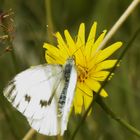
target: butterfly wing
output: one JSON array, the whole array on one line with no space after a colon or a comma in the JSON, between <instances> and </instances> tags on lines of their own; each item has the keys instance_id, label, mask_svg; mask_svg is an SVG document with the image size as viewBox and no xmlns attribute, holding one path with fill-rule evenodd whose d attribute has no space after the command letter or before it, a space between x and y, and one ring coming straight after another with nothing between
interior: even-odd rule
<instances>
[{"instance_id":1,"label":"butterfly wing","mask_svg":"<svg viewBox=\"0 0 140 140\"><path fill-rule=\"evenodd\" d=\"M32 127L40 133L47 135L55 135L59 134L63 135L64 131L67 129L67 125L70 112L73 99L76 85L77 77L77 73L75 67L76 66L72 66L72 69L70 74L68 86L66 92L66 101L63 110L63 115L59 117L58 116L58 102L63 89L64 89L65 84L63 72L64 72L62 67L58 65L41 65L26 70L16 76L13 80L9 82L8 86L5 88L4 93L5 96L12 104L15 107L24 115L25 115L28 121L31 126ZM50 103L50 100L53 94L53 97Z\"/></svg>"},{"instance_id":2,"label":"butterfly wing","mask_svg":"<svg viewBox=\"0 0 140 140\"><path fill-rule=\"evenodd\" d=\"M26 70L17 75L8 85L5 89L4 92L5 97L11 102L13 106L17 108L18 110L19 111L28 118L40 119L43 118L45 113L47 113L46 108L49 106L51 109L51 106L53 111L53 108L55 113L56 105L57 107L56 102L58 102L59 94L60 94L58 91L56 97L53 101L52 99L53 105L54 106L47 105L47 103L51 96L54 91L55 93L55 91L63 77L62 67L58 65L39 65Z\"/></svg>"},{"instance_id":3,"label":"butterfly wing","mask_svg":"<svg viewBox=\"0 0 140 140\"><path fill-rule=\"evenodd\" d=\"M66 96L67 94L66 99L66 101L64 107L63 113L61 121L61 135L63 135L65 130L67 129L67 126L70 113L71 109L74 96L76 86L77 80L77 72L75 66L73 66L71 72L68 86Z\"/></svg>"},{"instance_id":4,"label":"butterfly wing","mask_svg":"<svg viewBox=\"0 0 140 140\"><path fill-rule=\"evenodd\" d=\"M33 128L39 132L40 133L46 135L53 136L51 135L56 135L60 134L61 130L61 117L57 117L58 105L58 100L56 96L57 95L61 93L63 89L64 85L64 81L61 81L56 90L56 94L55 94L51 104L49 104L51 105L47 107L46 110L47 113L45 113L44 117L40 119L28 118L28 121L32 128Z\"/></svg>"}]
</instances>

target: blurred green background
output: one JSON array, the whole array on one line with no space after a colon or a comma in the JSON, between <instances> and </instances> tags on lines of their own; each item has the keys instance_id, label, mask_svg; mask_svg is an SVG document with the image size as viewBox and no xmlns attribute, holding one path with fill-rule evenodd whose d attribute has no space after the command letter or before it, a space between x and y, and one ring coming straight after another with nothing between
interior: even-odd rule
<instances>
[{"instance_id":1,"label":"blurred green background","mask_svg":"<svg viewBox=\"0 0 140 140\"><path fill-rule=\"evenodd\" d=\"M12 107L4 97L2 92L7 82L19 72L33 65L36 65L41 63L45 63L44 50L42 47L43 43L49 40L47 33L50 27L48 24L47 17L47 5L44 0L0 0L0 15L12 8L14 12L14 15L6 18L6 27L11 29L8 33L14 38L13 42L14 52L5 52L5 49L11 45L7 39L0 39L0 140L21 140L22 138L30 128L24 117ZM80 22L86 22L86 32L88 32L91 26L94 21L98 21L97 36L101 33L103 29L110 29L123 12L131 2L133 0L105 0L107 1L99 0L52 0L51 3L52 18L54 25L54 32L59 30L62 34L64 29L69 29L72 34L76 36ZM108 99L104 99L110 108L120 116L135 126L140 129L140 53L140 36L137 36L137 38L123 59L113 78L106 87L109 95ZM125 140L123 139L132 140L137 140L139 139L115 121L108 117L100 107L95 103L93 113L85 121L77 135L76 140ZM109 43L122 40L124 43L124 47L138 27L140 26L140 4L137 8L125 22ZM63 139L67 140L82 117L73 115L72 116L69 122L68 130ZM56 137L48 137L38 134L36 134L32 140L56 140ZM7 29L0 28L0 36L6 35ZM116 58L119 54L119 50L115 55ZM13 23L10 18L14 19Z\"/></svg>"}]
</instances>

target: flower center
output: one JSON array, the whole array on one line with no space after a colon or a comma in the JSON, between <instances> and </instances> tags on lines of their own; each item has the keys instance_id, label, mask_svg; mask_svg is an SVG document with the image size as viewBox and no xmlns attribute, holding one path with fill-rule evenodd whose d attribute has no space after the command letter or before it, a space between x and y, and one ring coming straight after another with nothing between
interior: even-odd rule
<instances>
[{"instance_id":1,"label":"flower center","mask_svg":"<svg viewBox=\"0 0 140 140\"><path fill-rule=\"evenodd\" d=\"M88 77L88 73L89 75L88 70L88 68L77 65L79 66L77 66L78 70L78 80L79 82L83 82L83 84Z\"/></svg>"}]
</instances>

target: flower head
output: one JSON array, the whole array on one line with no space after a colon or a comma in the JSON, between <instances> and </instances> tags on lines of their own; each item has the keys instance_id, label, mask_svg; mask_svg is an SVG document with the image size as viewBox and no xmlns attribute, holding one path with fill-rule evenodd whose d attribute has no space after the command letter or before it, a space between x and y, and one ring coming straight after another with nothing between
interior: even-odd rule
<instances>
[{"instance_id":1,"label":"flower head","mask_svg":"<svg viewBox=\"0 0 140 140\"><path fill-rule=\"evenodd\" d=\"M45 55L45 57L48 63L55 64L64 64L68 57L74 55L75 57L76 65L78 73L78 78L74 100L74 107L75 113L79 114L81 113L83 108L87 109L93 98L93 91L96 93L99 89L101 86L101 82L105 80L109 73L109 71L108 70L114 66L117 60L115 59L108 60L106 59L110 56L117 50L122 46L122 42L117 42L113 44L102 50L97 50L97 49L103 40L106 33L105 29L102 34L95 40L95 39L97 24L95 21L91 28L90 32L88 36L87 41L85 41L85 26L82 22L79 28L78 35L76 41L74 41L70 34L68 30L64 31L65 38L64 40L59 32L58 31L55 35L57 40L57 47L47 43L45 43L43 47L47 49ZM107 97L108 95L107 93L103 88L99 94L103 97Z\"/></svg>"}]
</instances>

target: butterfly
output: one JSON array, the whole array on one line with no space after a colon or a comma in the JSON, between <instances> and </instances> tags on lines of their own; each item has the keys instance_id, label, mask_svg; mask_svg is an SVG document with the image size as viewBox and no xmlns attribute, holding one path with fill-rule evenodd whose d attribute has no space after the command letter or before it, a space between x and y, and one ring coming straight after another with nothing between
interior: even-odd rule
<instances>
[{"instance_id":1,"label":"butterfly","mask_svg":"<svg viewBox=\"0 0 140 140\"><path fill-rule=\"evenodd\" d=\"M75 91L77 80L77 72L75 64L75 60L74 56L67 58L65 65L64 63L63 67L62 65L52 64L47 64L35 66L28 69L18 74L9 82L7 86L4 90L4 95L13 106L26 117L31 127L40 133L43 134L51 136L61 134L59 135L63 135L65 130L67 129L67 126L71 109Z\"/></svg>"}]
</instances>

